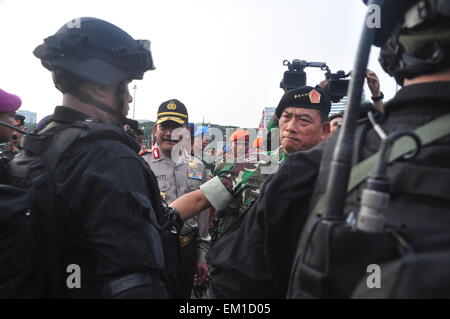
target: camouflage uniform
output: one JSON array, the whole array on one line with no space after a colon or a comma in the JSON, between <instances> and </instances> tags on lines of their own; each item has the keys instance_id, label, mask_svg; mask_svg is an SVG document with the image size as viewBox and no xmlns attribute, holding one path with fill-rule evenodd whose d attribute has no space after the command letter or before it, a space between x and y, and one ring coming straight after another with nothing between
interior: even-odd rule
<instances>
[{"instance_id":1,"label":"camouflage uniform","mask_svg":"<svg viewBox=\"0 0 450 319\"><path fill-rule=\"evenodd\" d=\"M250 157L241 163L229 158L224 162L217 164L214 171L215 177L206 183L200 186L200 188L210 203L216 210L216 214L213 220L212 240L218 239L235 221L238 217L247 211L258 197L260 193L260 188L268 175L260 171L264 167L268 168L273 162L279 164L288 156L281 147L270 155L264 154L263 158L256 162L256 157Z\"/></svg>"}]
</instances>

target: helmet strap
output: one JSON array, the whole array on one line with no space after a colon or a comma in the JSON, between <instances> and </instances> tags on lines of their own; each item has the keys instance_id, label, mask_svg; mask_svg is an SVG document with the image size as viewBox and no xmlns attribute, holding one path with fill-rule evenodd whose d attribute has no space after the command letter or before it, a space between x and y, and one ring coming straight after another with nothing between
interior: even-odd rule
<instances>
[{"instance_id":1,"label":"helmet strap","mask_svg":"<svg viewBox=\"0 0 450 319\"><path fill-rule=\"evenodd\" d=\"M82 102L86 104L88 104L97 108L113 116L119 120L120 124L122 124L125 118L122 113L121 110L123 108L123 99L122 102L122 106L120 106L120 100L119 103L119 111L117 111L109 107L105 104L100 102L95 99L90 95L84 91L77 87L78 88L72 88L69 93L73 94L75 96Z\"/></svg>"},{"instance_id":2,"label":"helmet strap","mask_svg":"<svg viewBox=\"0 0 450 319\"><path fill-rule=\"evenodd\" d=\"M125 85L125 81L123 81L119 83L116 91L116 99L118 103L118 106L117 111L119 115L119 120L122 125L125 124L126 118L124 114L123 115L124 103Z\"/></svg>"}]
</instances>

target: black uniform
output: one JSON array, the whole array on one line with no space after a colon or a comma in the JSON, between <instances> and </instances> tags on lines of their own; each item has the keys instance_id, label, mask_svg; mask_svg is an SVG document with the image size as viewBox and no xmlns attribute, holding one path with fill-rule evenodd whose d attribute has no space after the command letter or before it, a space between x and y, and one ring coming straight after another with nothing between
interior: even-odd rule
<instances>
[{"instance_id":1,"label":"black uniform","mask_svg":"<svg viewBox=\"0 0 450 319\"><path fill-rule=\"evenodd\" d=\"M417 157L410 161L396 161L390 167L388 171L391 199L386 215L392 223L400 222L406 226L442 223L449 224L450 220L448 213L447 192L442 189L447 189L450 179L447 178L447 171L450 167L450 163L447 159L450 155L450 137L445 137L429 145L424 146ZM401 89L392 100L385 104L385 118L380 121L380 125L387 134L400 130L413 130L437 118L450 112L450 82L432 82L407 86ZM367 133L361 137L360 146L356 152L357 162L364 160L379 150L380 139L371 126ZM312 201L313 205L325 191L329 165L322 161L321 168L321 175ZM355 200L358 196L351 194L347 197L346 213L355 208ZM355 192L360 194L364 187L363 183ZM329 160L330 152L324 155L324 160ZM335 146L335 140L330 140L331 148ZM404 207L408 202L408 208Z\"/></svg>"},{"instance_id":2,"label":"black uniform","mask_svg":"<svg viewBox=\"0 0 450 319\"><path fill-rule=\"evenodd\" d=\"M330 158L324 158L321 165L322 155L334 149L337 134L326 143L320 144L314 148L289 155L276 174L268 178L257 201L244 219L240 228L237 227L225 235L230 239L223 243L223 251L212 266L216 273L212 280L213 293L218 297L239 298L260 298L265 297L282 298L286 296L291 266L297 246L298 240L312 207L325 191ZM450 224L448 192L444 191L448 189L450 180L445 173L450 167L450 138L446 137L423 148L419 156L411 162L397 162L392 165L391 187L391 204L387 213L393 221L397 220L408 221L412 227L416 224ZM381 126L388 133L400 129L414 129L441 115L450 112L450 82L436 82L407 86L401 89L393 100L385 104L386 116ZM363 138L360 161L375 153L378 149L380 139L371 128ZM436 188L432 184L439 185L441 198L436 198ZM422 164L437 169L433 172L429 169L421 169ZM410 206L404 208L405 202L409 202ZM317 181L320 167L321 174ZM410 215L414 207L414 215ZM232 240L236 236L240 240Z\"/></svg>"},{"instance_id":3,"label":"black uniform","mask_svg":"<svg viewBox=\"0 0 450 319\"><path fill-rule=\"evenodd\" d=\"M2 143L4 144L0 144L0 150L1 156L9 160L11 160L20 152L13 150L9 143Z\"/></svg>"},{"instance_id":4,"label":"black uniform","mask_svg":"<svg viewBox=\"0 0 450 319\"><path fill-rule=\"evenodd\" d=\"M81 288L66 289L67 297L84 298L114 297L161 298L167 297L167 292L161 278L161 274L164 268L164 260L157 217L162 211L156 179L146 163L136 154L140 147L133 138L120 128L112 125L102 124L111 127L111 134L102 138L78 140L59 161L53 179L57 187L57 205L60 206L64 226L62 252L64 272L67 265L76 264L81 268ZM132 289L118 293L112 292L110 284L115 280L133 274L145 279L146 283ZM53 118L60 126L87 118L84 114L65 107L57 107Z\"/></svg>"},{"instance_id":5,"label":"black uniform","mask_svg":"<svg viewBox=\"0 0 450 319\"><path fill-rule=\"evenodd\" d=\"M7 178L8 174L7 172L8 164L9 160L10 160L8 155L6 154L5 153L2 148L2 145L0 145L0 184L6 184L7 182Z\"/></svg>"}]
</instances>

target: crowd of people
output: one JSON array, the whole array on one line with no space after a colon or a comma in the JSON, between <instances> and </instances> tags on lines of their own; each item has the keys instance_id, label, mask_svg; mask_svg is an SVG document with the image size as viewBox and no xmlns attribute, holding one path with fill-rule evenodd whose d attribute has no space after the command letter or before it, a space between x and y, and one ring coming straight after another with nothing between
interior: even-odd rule
<instances>
[{"instance_id":1,"label":"crowd of people","mask_svg":"<svg viewBox=\"0 0 450 319\"><path fill-rule=\"evenodd\" d=\"M1 183L12 187L42 191L51 206L30 204L53 221L44 238L47 267L63 274L68 265L76 265L82 270L79 286L67 286L65 280L52 280L53 273L43 272L44 280L34 280L36 269L21 276L20 284L7 276L0 276L0 296L91 298L197 298L376 297L370 289L355 289L366 271L334 267L333 258L350 264L358 258L356 246L365 247L366 240L354 241L337 256L333 250L335 232L324 230L320 235L316 229L324 229L336 221L317 209L335 171L333 153L342 148L337 133L346 129L349 110L330 115L333 98L328 89L329 79L314 86L282 86L283 92L266 135L255 136L245 129L236 130L224 141L221 134L206 125L190 125L188 107L177 98L162 102L157 110L152 131L156 143L145 144L142 131L126 117L132 99L127 85L154 68L148 41L135 39L114 24L95 18L80 18L75 29L73 23L66 24L35 49L34 54L52 74L55 86L62 94L62 101L53 114L44 118L33 132L26 132L25 119L15 113L22 106L19 96L0 90ZM417 1L386 1L381 17L387 26L376 31L374 45L382 47L380 57L383 68L402 86L394 98L386 102L377 76L373 71L363 69L363 76L369 88L371 101L358 107L357 122L351 166L365 161L400 133L404 134L448 115L450 69L449 5L437 0ZM371 225L384 221L375 233L393 237L415 252L445 251L445 244L416 231L420 227L447 231L448 221L448 133L445 125L435 124L443 133L430 133L419 139L420 148L414 156L393 160L386 176L369 174L343 196L342 231L364 237ZM445 281L415 287L416 297L449 297L441 288ZM394 254L387 258L367 257L365 263L405 262L405 248L400 258ZM410 289L397 289L394 295L383 286L385 295L397 297L411 296ZM418 18L415 14L422 7L424 2L429 10ZM47 184L35 184L37 173L43 175ZM352 278L339 287L339 278ZM175 248L168 245L168 238L175 239ZM0 259L0 269L9 269Z\"/></svg>"}]
</instances>

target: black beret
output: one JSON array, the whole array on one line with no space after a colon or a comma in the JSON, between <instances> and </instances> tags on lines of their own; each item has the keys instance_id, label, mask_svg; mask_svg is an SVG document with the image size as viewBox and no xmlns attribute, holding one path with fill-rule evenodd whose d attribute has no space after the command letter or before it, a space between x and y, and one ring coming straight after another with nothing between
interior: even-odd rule
<instances>
[{"instance_id":1,"label":"black beret","mask_svg":"<svg viewBox=\"0 0 450 319\"><path fill-rule=\"evenodd\" d=\"M276 109L276 114L279 119L285 108L289 107L293 107L315 109L322 111L328 116L331 109L331 101L329 95L323 90L319 87L302 86L298 88L287 91L280 100L279 104Z\"/></svg>"}]
</instances>

